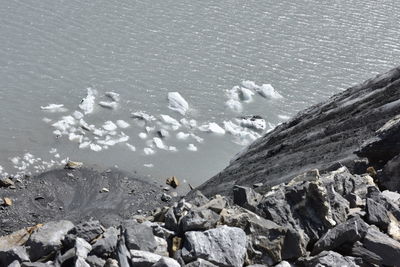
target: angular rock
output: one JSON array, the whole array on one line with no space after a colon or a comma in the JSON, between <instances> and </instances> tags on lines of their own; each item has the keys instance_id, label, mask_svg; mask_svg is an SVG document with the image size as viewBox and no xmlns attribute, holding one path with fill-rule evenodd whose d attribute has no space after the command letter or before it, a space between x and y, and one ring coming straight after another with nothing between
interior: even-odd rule
<instances>
[{"instance_id":1,"label":"angular rock","mask_svg":"<svg viewBox=\"0 0 400 267\"><path fill-rule=\"evenodd\" d=\"M181 265L175 260L171 258L166 257L162 257L162 258L152 265L152 267L180 267Z\"/></svg>"},{"instance_id":2,"label":"angular rock","mask_svg":"<svg viewBox=\"0 0 400 267\"><path fill-rule=\"evenodd\" d=\"M200 206L204 205L209 202L209 199L202 194L199 190L195 190L193 191L192 192L192 200L191 198L190 203L194 204L196 206Z\"/></svg>"},{"instance_id":3,"label":"angular rock","mask_svg":"<svg viewBox=\"0 0 400 267\"><path fill-rule=\"evenodd\" d=\"M74 227L74 223L64 220L59 221L55 221L44 224L44 225L36 230L30 237L26 244L29 248L29 254L32 261L36 261L42 257L54 252L60 248L62 243L61 242L66 234Z\"/></svg>"},{"instance_id":4,"label":"angular rock","mask_svg":"<svg viewBox=\"0 0 400 267\"><path fill-rule=\"evenodd\" d=\"M220 218L220 216L216 213L209 209L192 209L186 215L181 218L180 222L180 226L183 232L198 230L197 231L203 230L207 230L215 227Z\"/></svg>"},{"instance_id":5,"label":"angular rock","mask_svg":"<svg viewBox=\"0 0 400 267\"><path fill-rule=\"evenodd\" d=\"M203 232L197 232L191 231L185 233L186 240L182 252L182 256L185 262L190 262L199 258L205 259L219 266L242 266L244 262L244 258L246 251L246 234L242 229L234 227L223 226Z\"/></svg>"},{"instance_id":6,"label":"angular rock","mask_svg":"<svg viewBox=\"0 0 400 267\"><path fill-rule=\"evenodd\" d=\"M72 234L84 239L85 241L90 242L104 232L103 228L98 220L92 220L90 221L84 222L77 225L72 229L70 230L68 234Z\"/></svg>"},{"instance_id":7,"label":"angular rock","mask_svg":"<svg viewBox=\"0 0 400 267\"><path fill-rule=\"evenodd\" d=\"M112 227L109 228L104 231L103 236L103 237L97 240L92 246L92 250L89 254L94 255L104 258L106 257L115 251L117 245L119 232L116 228Z\"/></svg>"},{"instance_id":8,"label":"angular rock","mask_svg":"<svg viewBox=\"0 0 400 267\"><path fill-rule=\"evenodd\" d=\"M154 253L158 254L159 255L168 257L169 256L168 249L168 242L164 239L157 236L155 236L155 238L157 245L156 250L155 248Z\"/></svg>"},{"instance_id":9,"label":"angular rock","mask_svg":"<svg viewBox=\"0 0 400 267\"><path fill-rule=\"evenodd\" d=\"M116 252L119 265L119 267L130 267L129 260L130 262L130 254L128 248L127 250L125 239L122 235L118 242L117 246L117 250Z\"/></svg>"},{"instance_id":10,"label":"angular rock","mask_svg":"<svg viewBox=\"0 0 400 267\"><path fill-rule=\"evenodd\" d=\"M200 259L198 259L185 265L185 267L217 267L217 265L215 265L210 262L206 260Z\"/></svg>"},{"instance_id":11,"label":"angular rock","mask_svg":"<svg viewBox=\"0 0 400 267\"><path fill-rule=\"evenodd\" d=\"M4 197L3 200L3 206L8 207L8 206L12 206L13 204L13 203L12 199L8 197Z\"/></svg>"},{"instance_id":12,"label":"angular rock","mask_svg":"<svg viewBox=\"0 0 400 267\"><path fill-rule=\"evenodd\" d=\"M370 226L363 221L360 217L355 217L341 224L340 224L329 230L316 242L313 249L312 254L315 255L325 250L335 250L341 246L346 243L353 243L357 241L362 240L365 236Z\"/></svg>"},{"instance_id":13,"label":"angular rock","mask_svg":"<svg viewBox=\"0 0 400 267\"><path fill-rule=\"evenodd\" d=\"M233 200L234 204L238 205L247 209L254 211L256 207L261 199L262 196L254 191L253 189L248 187L240 186L235 185L233 188Z\"/></svg>"},{"instance_id":14,"label":"angular rock","mask_svg":"<svg viewBox=\"0 0 400 267\"><path fill-rule=\"evenodd\" d=\"M55 261L55 265L58 266L70 266L74 265L77 258L75 254L75 248L71 248L63 253L60 249L58 252Z\"/></svg>"},{"instance_id":15,"label":"angular rock","mask_svg":"<svg viewBox=\"0 0 400 267\"><path fill-rule=\"evenodd\" d=\"M386 164L383 168L382 172L378 174L378 178L380 185L387 189L391 191L396 191L400 192L400 154L399 154L388 162Z\"/></svg>"},{"instance_id":16,"label":"angular rock","mask_svg":"<svg viewBox=\"0 0 400 267\"><path fill-rule=\"evenodd\" d=\"M365 248L375 254L382 258L382 262L379 264L390 266L396 266L399 264L400 254L400 243L392 239L388 236L382 233L378 230L372 227L369 228L365 237L362 243Z\"/></svg>"},{"instance_id":17,"label":"angular rock","mask_svg":"<svg viewBox=\"0 0 400 267\"><path fill-rule=\"evenodd\" d=\"M92 267L85 261L86 260L80 257L78 257L75 262L75 265L73 266L78 267Z\"/></svg>"},{"instance_id":18,"label":"angular rock","mask_svg":"<svg viewBox=\"0 0 400 267\"><path fill-rule=\"evenodd\" d=\"M179 180L174 176L171 177L167 179L166 180L166 184L170 185L171 187L175 188L179 186Z\"/></svg>"},{"instance_id":19,"label":"angular rock","mask_svg":"<svg viewBox=\"0 0 400 267\"><path fill-rule=\"evenodd\" d=\"M171 196L165 193L163 193L161 197L161 200L165 202L169 202L172 198Z\"/></svg>"},{"instance_id":20,"label":"angular rock","mask_svg":"<svg viewBox=\"0 0 400 267\"><path fill-rule=\"evenodd\" d=\"M227 204L227 200L223 197L219 195L216 195L209 201L200 207L203 209L209 209L219 214L226 206Z\"/></svg>"},{"instance_id":21,"label":"angular rock","mask_svg":"<svg viewBox=\"0 0 400 267\"><path fill-rule=\"evenodd\" d=\"M174 255L178 250L182 248L182 244L183 242L182 238L181 238L177 236L175 237L173 237L172 242L172 246L171 250Z\"/></svg>"},{"instance_id":22,"label":"angular rock","mask_svg":"<svg viewBox=\"0 0 400 267\"><path fill-rule=\"evenodd\" d=\"M83 239L78 237L75 242L75 255L83 259L86 259L89 253L92 249L92 247L88 242Z\"/></svg>"},{"instance_id":23,"label":"angular rock","mask_svg":"<svg viewBox=\"0 0 400 267\"><path fill-rule=\"evenodd\" d=\"M356 263L356 259L352 257L345 257L336 252L332 251L324 251L319 254L313 257L304 259L302 261L305 267L324 266L341 266L352 267L356 267L360 266Z\"/></svg>"},{"instance_id":24,"label":"angular rock","mask_svg":"<svg viewBox=\"0 0 400 267\"><path fill-rule=\"evenodd\" d=\"M366 249L360 241L356 241L351 248L350 256L351 255L357 257L362 258L363 261L370 264L381 264L383 260L380 256Z\"/></svg>"},{"instance_id":25,"label":"angular rock","mask_svg":"<svg viewBox=\"0 0 400 267\"><path fill-rule=\"evenodd\" d=\"M125 224L125 229L124 234L126 245L129 250L133 249L134 250L140 250L154 252L157 247L157 242L153 233L153 229L149 226L144 224L140 224L134 221L130 221Z\"/></svg>"},{"instance_id":26,"label":"angular rock","mask_svg":"<svg viewBox=\"0 0 400 267\"><path fill-rule=\"evenodd\" d=\"M0 188L3 187L8 187L14 185L14 182L9 178L4 178L0 179Z\"/></svg>"},{"instance_id":27,"label":"angular rock","mask_svg":"<svg viewBox=\"0 0 400 267\"><path fill-rule=\"evenodd\" d=\"M174 232L178 230L178 222L173 210L173 208L171 208L166 212L165 217L165 228L169 230L174 231Z\"/></svg>"},{"instance_id":28,"label":"angular rock","mask_svg":"<svg viewBox=\"0 0 400 267\"><path fill-rule=\"evenodd\" d=\"M86 262L89 263L90 266L95 267L103 267L105 264L105 260L96 256L97 255L91 255L86 258Z\"/></svg>"},{"instance_id":29,"label":"angular rock","mask_svg":"<svg viewBox=\"0 0 400 267\"><path fill-rule=\"evenodd\" d=\"M103 266L106 267L119 267L118 262L117 260L110 258L109 257L106 261L105 265Z\"/></svg>"},{"instance_id":30,"label":"angular rock","mask_svg":"<svg viewBox=\"0 0 400 267\"><path fill-rule=\"evenodd\" d=\"M367 215L366 217L367 221L369 224L373 224L377 226L384 231L387 231L388 225L389 227L390 221L389 216L384 206L370 198L367 198L366 203L366 211Z\"/></svg>"},{"instance_id":31,"label":"angular rock","mask_svg":"<svg viewBox=\"0 0 400 267\"><path fill-rule=\"evenodd\" d=\"M21 266L19 261L17 260L14 261L9 264L8 263L8 267L20 267Z\"/></svg>"},{"instance_id":32,"label":"angular rock","mask_svg":"<svg viewBox=\"0 0 400 267\"><path fill-rule=\"evenodd\" d=\"M131 262L133 267L137 266L138 267L150 267L154 264L158 262L162 257L160 255L146 251L134 250L130 250L131 258Z\"/></svg>"},{"instance_id":33,"label":"angular rock","mask_svg":"<svg viewBox=\"0 0 400 267\"><path fill-rule=\"evenodd\" d=\"M0 265L2 265L6 266L10 264L15 261L22 262L26 261L30 261L29 257L26 251L25 247L19 246L17 246L15 247L5 251L0 250Z\"/></svg>"}]
</instances>

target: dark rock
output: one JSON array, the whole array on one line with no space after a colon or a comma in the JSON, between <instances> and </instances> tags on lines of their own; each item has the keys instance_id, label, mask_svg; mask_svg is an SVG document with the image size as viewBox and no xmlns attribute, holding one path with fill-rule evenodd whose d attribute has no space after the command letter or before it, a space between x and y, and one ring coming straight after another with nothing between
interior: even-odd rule
<instances>
[{"instance_id":1,"label":"dark rock","mask_svg":"<svg viewBox=\"0 0 400 267\"><path fill-rule=\"evenodd\" d=\"M200 259L196 259L198 260L189 263L184 266L187 267L217 267L217 265L215 265L210 262L206 260Z\"/></svg>"},{"instance_id":2,"label":"dark rock","mask_svg":"<svg viewBox=\"0 0 400 267\"><path fill-rule=\"evenodd\" d=\"M172 197L169 195L165 193L163 193L161 197L161 200L165 202L167 202L171 201Z\"/></svg>"},{"instance_id":3,"label":"dark rock","mask_svg":"<svg viewBox=\"0 0 400 267\"><path fill-rule=\"evenodd\" d=\"M70 234L76 235L78 237L82 238L88 242L90 242L97 237L103 233L103 228L98 220L93 220L85 222L76 225L69 233Z\"/></svg>"},{"instance_id":4,"label":"dark rock","mask_svg":"<svg viewBox=\"0 0 400 267\"><path fill-rule=\"evenodd\" d=\"M26 247L18 246L5 251L1 250L0 251L0 265L2 265L6 266L16 260L19 262L30 261L29 257L25 248Z\"/></svg>"},{"instance_id":5,"label":"dark rock","mask_svg":"<svg viewBox=\"0 0 400 267\"><path fill-rule=\"evenodd\" d=\"M382 204L378 203L372 199L371 198L367 198L366 203L366 211L367 215L366 217L367 221L369 224L373 224L377 226L384 231L387 231L390 221L388 214L385 208Z\"/></svg>"},{"instance_id":6,"label":"dark rock","mask_svg":"<svg viewBox=\"0 0 400 267\"><path fill-rule=\"evenodd\" d=\"M353 256L361 258L365 261L364 262L372 264L381 264L383 260L382 257L366 249L360 241L356 241L352 246L350 254Z\"/></svg>"},{"instance_id":7,"label":"dark rock","mask_svg":"<svg viewBox=\"0 0 400 267\"><path fill-rule=\"evenodd\" d=\"M197 206L201 206L204 205L209 202L209 199L202 194L199 190L196 190L192 191L192 198L190 202L191 203Z\"/></svg>"},{"instance_id":8,"label":"dark rock","mask_svg":"<svg viewBox=\"0 0 400 267\"><path fill-rule=\"evenodd\" d=\"M220 218L220 216L216 213L209 209L191 209L186 215L181 218L180 222L180 226L183 232L192 231L207 230L215 227Z\"/></svg>"},{"instance_id":9,"label":"dark rock","mask_svg":"<svg viewBox=\"0 0 400 267\"><path fill-rule=\"evenodd\" d=\"M63 221L49 222L44 225L36 230L30 237L26 244L29 248L29 254L32 261L36 261L42 257L54 252L60 248L62 243L61 242L64 237L67 233L70 230L75 226L71 221L61 220Z\"/></svg>"},{"instance_id":10,"label":"dark rock","mask_svg":"<svg viewBox=\"0 0 400 267\"><path fill-rule=\"evenodd\" d=\"M357 241L362 240L366 234L370 226L363 221L360 217L356 217L349 220L344 223L340 224L329 230L315 243L313 251L314 255L319 253L325 250L335 250L339 248L346 243L353 243Z\"/></svg>"},{"instance_id":11,"label":"dark rock","mask_svg":"<svg viewBox=\"0 0 400 267\"><path fill-rule=\"evenodd\" d=\"M386 164L383 168L382 172L378 174L378 178L380 185L384 187L384 188L392 191L396 191L400 192L400 155L398 155L392 159L388 162Z\"/></svg>"},{"instance_id":12,"label":"dark rock","mask_svg":"<svg viewBox=\"0 0 400 267\"><path fill-rule=\"evenodd\" d=\"M274 186L289 181L299 173L305 170L319 169L321 173L332 164L339 162L346 165L353 162L358 157L352 153L359 148L360 141L368 139L376 135L376 131L394 116L400 113L400 68L398 67L390 71L340 93L323 102L313 106L301 112L289 121L280 125L254 142L243 152L230 162L229 166L197 188L207 197L217 194L226 195L232 194L232 185L249 186L261 181L266 185ZM399 137L392 144L384 158L390 158L392 153L400 151L394 144L398 144Z\"/></svg>"},{"instance_id":13,"label":"dark rock","mask_svg":"<svg viewBox=\"0 0 400 267\"><path fill-rule=\"evenodd\" d=\"M166 184L170 185L171 187L175 188L179 186L179 182L177 178L174 176L171 177L167 179L166 180Z\"/></svg>"},{"instance_id":14,"label":"dark rock","mask_svg":"<svg viewBox=\"0 0 400 267\"><path fill-rule=\"evenodd\" d=\"M125 238L124 236L120 236L122 237L118 240L117 249L117 257L119 265L119 267L130 267L129 260L130 262L130 253L126 246L125 242Z\"/></svg>"},{"instance_id":15,"label":"dark rock","mask_svg":"<svg viewBox=\"0 0 400 267\"><path fill-rule=\"evenodd\" d=\"M166 228L172 231L176 232L178 229L178 224L177 219L174 213L173 208L171 208L166 212L165 217L165 228Z\"/></svg>"},{"instance_id":16,"label":"dark rock","mask_svg":"<svg viewBox=\"0 0 400 267\"><path fill-rule=\"evenodd\" d=\"M105 260L96 256L97 255L91 255L86 258L86 262L89 263L90 266L95 267L103 267L105 264Z\"/></svg>"},{"instance_id":17,"label":"dark rock","mask_svg":"<svg viewBox=\"0 0 400 267\"><path fill-rule=\"evenodd\" d=\"M247 209L254 211L260 200L262 196L254 191L252 188L241 186L234 186L233 189L233 200L234 204L238 205Z\"/></svg>"},{"instance_id":18,"label":"dark rock","mask_svg":"<svg viewBox=\"0 0 400 267\"><path fill-rule=\"evenodd\" d=\"M336 252L332 251L324 251L319 254L313 257L307 258L302 260L302 264L303 263L305 267L309 267L330 266L339 266L356 267L360 266L356 263L356 259L352 257L345 257Z\"/></svg>"},{"instance_id":19,"label":"dark rock","mask_svg":"<svg viewBox=\"0 0 400 267\"><path fill-rule=\"evenodd\" d=\"M398 266L400 257L400 243L394 240L385 234L381 233L379 230L372 228L369 228L365 237L362 243L365 248L375 254L382 258L382 262L379 264L390 266Z\"/></svg>"},{"instance_id":20,"label":"dark rock","mask_svg":"<svg viewBox=\"0 0 400 267\"><path fill-rule=\"evenodd\" d=\"M14 182L9 178L4 178L0 179L0 188L3 187L8 187L14 185Z\"/></svg>"},{"instance_id":21,"label":"dark rock","mask_svg":"<svg viewBox=\"0 0 400 267\"><path fill-rule=\"evenodd\" d=\"M130 221L125 224L125 229L124 234L126 245L129 250L140 250L154 252L158 246L153 233L153 229L150 226L131 221Z\"/></svg>"},{"instance_id":22,"label":"dark rock","mask_svg":"<svg viewBox=\"0 0 400 267\"><path fill-rule=\"evenodd\" d=\"M115 251L117 245L119 232L116 228L112 227L109 228L104 231L102 238L98 239L92 246L92 250L90 253L91 255L95 255L100 257L105 258L109 255Z\"/></svg>"},{"instance_id":23,"label":"dark rock","mask_svg":"<svg viewBox=\"0 0 400 267\"><path fill-rule=\"evenodd\" d=\"M242 229L234 227L222 226L221 227L201 232L190 231L185 233L186 240L184 244L184 248L182 250L182 256L185 262L190 262L200 258L205 259L219 266L243 266L246 249L246 237L245 233Z\"/></svg>"},{"instance_id":24,"label":"dark rock","mask_svg":"<svg viewBox=\"0 0 400 267\"><path fill-rule=\"evenodd\" d=\"M372 165L376 166L381 167L394 157L399 154L400 148L400 114L388 120L380 129L376 130L375 135L366 141L364 143L358 151L356 151L356 154L361 157L366 157Z\"/></svg>"},{"instance_id":25,"label":"dark rock","mask_svg":"<svg viewBox=\"0 0 400 267\"><path fill-rule=\"evenodd\" d=\"M75 254L75 248L72 248L62 253L62 251L58 251L55 261L55 265L64 267L67 266L71 266L75 264L76 255Z\"/></svg>"}]
</instances>

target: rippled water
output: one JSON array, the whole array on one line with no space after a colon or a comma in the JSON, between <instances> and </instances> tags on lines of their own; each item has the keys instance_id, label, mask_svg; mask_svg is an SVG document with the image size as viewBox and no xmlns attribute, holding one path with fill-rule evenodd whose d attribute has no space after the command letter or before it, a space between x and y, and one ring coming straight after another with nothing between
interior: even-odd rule
<instances>
[{"instance_id":1,"label":"rippled water","mask_svg":"<svg viewBox=\"0 0 400 267\"><path fill-rule=\"evenodd\" d=\"M141 1L121 0L117 1L7 0L0 7L0 164L6 172L16 172L10 159L28 152L47 161L55 158L48 151L55 147L61 156L107 167L117 164L121 168L162 179L174 174L196 186L223 168L232 156L244 147L233 143L230 136L218 136L202 133L205 143L197 144L198 152L186 150L187 143L172 138L168 141L180 150L175 153L157 150L155 155L147 156L142 152L146 142L136 136L142 129L134 125L129 115L131 111L143 110L154 115L167 114L179 119L181 115L168 109L166 97L169 91L179 91L192 107L187 117L202 122L214 121L219 123L239 115L227 109L225 91L245 80L251 80L259 84L271 83L285 98L276 100L257 98L252 103L244 104L244 115L262 115L269 123L276 124L283 120L278 115L292 116L298 111L367 78L398 65L400 56L399 37L400 7L394 0L343 0L321 1L317 0L211 1ZM125 132L138 150L133 153L120 144L101 152L78 149L77 144L53 135L51 126L41 120L45 117L55 120L76 110L88 86L96 88L100 96L107 91L118 92L122 98L119 109L112 111L99 108L91 116L91 122L100 124L106 120L124 119L133 125ZM39 108L50 103L62 103L70 110L66 113L46 113ZM145 168L143 164L154 164L153 168Z\"/></svg>"}]
</instances>

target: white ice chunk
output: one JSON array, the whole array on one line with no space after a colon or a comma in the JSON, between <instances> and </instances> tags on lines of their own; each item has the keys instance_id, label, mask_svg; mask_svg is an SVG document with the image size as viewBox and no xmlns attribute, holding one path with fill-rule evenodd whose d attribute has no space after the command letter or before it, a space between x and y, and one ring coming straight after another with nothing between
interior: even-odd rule
<instances>
[{"instance_id":1,"label":"white ice chunk","mask_svg":"<svg viewBox=\"0 0 400 267\"><path fill-rule=\"evenodd\" d=\"M72 115L75 119L79 120L83 118L85 116L79 111L74 111Z\"/></svg>"},{"instance_id":2,"label":"white ice chunk","mask_svg":"<svg viewBox=\"0 0 400 267\"><path fill-rule=\"evenodd\" d=\"M70 141L81 143L83 138L83 136L82 135L78 135L74 133L70 133L68 137Z\"/></svg>"},{"instance_id":3,"label":"white ice chunk","mask_svg":"<svg viewBox=\"0 0 400 267\"><path fill-rule=\"evenodd\" d=\"M101 149L103 148L99 145L92 143L90 145L90 149L96 152L103 150Z\"/></svg>"},{"instance_id":4,"label":"white ice chunk","mask_svg":"<svg viewBox=\"0 0 400 267\"><path fill-rule=\"evenodd\" d=\"M41 109L44 110L52 112L66 112L67 110L64 106L63 104L50 104L46 106L41 106Z\"/></svg>"},{"instance_id":5,"label":"white ice chunk","mask_svg":"<svg viewBox=\"0 0 400 267\"><path fill-rule=\"evenodd\" d=\"M129 149L130 150L134 152L135 150L136 152L136 147L128 143L126 143L126 145Z\"/></svg>"},{"instance_id":6,"label":"white ice chunk","mask_svg":"<svg viewBox=\"0 0 400 267\"><path fill-rule=\"evenodd\" d=\"M241 103L237 100L233 99L230 99L226 101L225 104L229 109L235 112L239 113L243 111L243 107Z\"/></svg>"},{"instance_id":7,"label":"white ice chunk","mask_svg":"<svg viewBox=\"0 0 400 267\"><path fill-rule=\"evenodd\" d=\"M85 141L80 144L79 145L79 149L84 149L89 147L91 143L90 141Z\"/></svg>"},{"instance_id":8,"label":"white ice chunk","mask_svg":"<svg viewBox=\"0 0 400 267\"><path fill-rule=\"evenodd\" d=\"M143 132L141 132L141 134L140 132L138 136L140 137L138 138L145 139L147 138L147 134Z\"/></svg>"},{"instance_id":9,"label":"white ice chunk","mask_svg":"<svg viewBox=\"0 0 400 267\"><path fill-rule=\"evenodd\" d=\"M116 102L119 102L120 100L120 94L113 92L106 92L105 95L111 99Z\"/></svg>"},{"instance_id":10,"label":"white ice chunk","mask_svg":"<svg viewBox=\"0 0 400 267\"><path fill-rule=\"evenodd\" d=\"M278 114L278 118L280 118L282 120L286 121L290 119L290 116L286 115L281 115L283 114L279 115Z\"/></svg>"},{"instance_id":11,"label":"white ice chunk","mask_svg":"<svg viewBox=\"0 0 400 267\"><path fill-rule=\"evenodd\" d=\"M246 88L242 87L240 87L240 89L238 91L240 100L248 102L252 101L252 97L254 94L254 92Z\"/></svg>"},{"instance_id":12,"label":"white ice chunk","mask_svg":"<svg viewBox=\"0 0 400 267\"><path fill-rule=\"evenodd\" d=\"M60 158L60 154L59 153L55 153L57 154L54 154L55 159L56 158Z\"/></svg>"},{"instance_id":13,"label":"white ice chunk","mask_svg":"<svg viewBox=\"0 0 400 267\"><path fill-rule=\"evenodd\" d=\"M203 143L204 141L204 139L192 133L189 135L199 143Z\"/></svg>"},{"instance_id":14,"label":"white ice chunk","mask_svg":"<svg viewBox=\"0 0 400 267\"><path fill-rule=\"evenodd\" d=\"M160 117L161 115L162 120L166 123L170 125L175 126L179 128L181 126L179 122L175 119L168 115L161 114Z\"/></svg>"},{"instance_id":15,"label":"white ice chunk","mask_svg":"<svg viewBox=\"0 0 400 267\"><path fill-rule=\"evenodd\" d=\"M151 148L147 147L146 146L143 150L146 155L151 155L155 153L155 151Z\"/></svg>"},{"instance_id":16,"label":"white ice chunk","mask_svg":"<svg viewBox=\"0 0 400 267\"><path fill-rule=\"evenodd\" d=\"M104 101L100 101L98 104L102 107L110 109L116 109L118 105L116 102Z\"/></svg>"},{"instance_id":17,"label":"white ice chunk","mask_svg":"<svg viewBox=\"0 0 400 267\"><path fill-rule=\"evenodd\" d=\"M224 133L225 135L225 130L216 123L214 122L210 122L212 123L205 124L199 127L200 132L201 131L210 132L223 135Z\"/></svg>"},{"instance_id":18,"label":"white ice chunk","mask_svg":"<svg viewBox=\"0 0 400 267\"><path fill-rule=\"evenodd\" d=\"M169 103L168 108L172 110L176 111L182 115L185 115L188 109L189 109L189 105L185 99L177 92L170 92L168 93L168 97Z\"/></svg>"},{"instance_id":19,"label":"white ice chunk","mask_svg":"<svg viewBox=\"0 0 400 267\"><path fill-rule=\"evenodd\" d=\"M148 164L143 164L144 167L150 168L154 167L154 164L150 164L152 163Z\"/></svg>"},{"instance_id":20,"label":"white ice chunk","mask_svg":"<svg viewBox=\"0 0 400 267\"><path fill-rule=\"evenodd\" d=\"M259 88L259 86L253 81L247 80L245 80L241 82L242 86L246 87L244 88L252 89L254 90Z\"/></svg>"},{"instance_id":21,"label":"white ice chunk","mask_svg":"<svg viewBox=\"0 0 400 267\"><path fill-rule=\"evenodd\" d=\"M138 111L136 112L131 113L132 117L133 118L134 118L146 121L153 121L157 119L153 116L148 114L143 111Z\"/></svg>"},{"instance_id":22,"label":"white ice chunk","mask_svg":"<svg viewBox=\"0 0 400 267\"><path fill-rule=\"evenodd\" d=\"M124 129L129 127L130 125L130 124L123 120L117 120L116 123L118 127Z\"/></svg>"},{"instance_id":23,"label":"white ice chunk","mask_svg":"<svg viewBox=\"0 0 400 267\"><path fill-rule=\"evenodd\" d=\"M145 129L147 133L150 133L154 131L155 129L154 125L153 127L147 126L146 125Z\"/></svg>"},{"instance_id":24,"label":"white ice chunk","mask_svg":"<svg viewBox=\"0 0 400 267\"><path fill-rule=\"evenodd\" d=\"M70 129L76 123L75 119L71 116L65 116L60 120L58 121L51 125L58 130L63 134L66 134Z\"/></svg>"},{"instance_id":25,"label":"white ice chunk","mask_svg":"<svg viewBox=\"0 0 400 267\"><path fill-rule=\"evenodd\" d=\"M50 123L52 120L46 117L45 117L41 120L44 121L46 123Z\"/></svg>"},{"instance_id":26,"label":"white ice chunk","mask_svg":"<svg viewBox=\"0 0 400 267\"><path fill-rule=\"evenodd\" d=\"M49 151L50 154L53 154L57 152L57 149L55 148L51 148Z\"/></svg>"},{"instance_id":27,"label":"white ice chunk","mask_svg":"<svg viewBox=\"0 0 400 267\"><path fill-rule=\"evenodd\" d=\"M103 125L102 127L104 127L102 128L108 131L115 131L117 129L117 125L116 125L111 121L106 121Z\"/></svg>"},{"instance_id":28,"label":"white ice chunk","mask_svg":"<svg viewBox=\"0 0 400 267\"><path fill-rule=\"evenodd\" d=\"M20 160L20 157L14 157L10 159L11 161L14 165L18 165Z\"/></svg>"},{"instance_id":29,"label":"white ice chunk","mask_svg":"<svg viewBox=\"0 0 400 267\"><path fill-rule=\"evenodd\" d=\"M174 146L170 146L169 145L168 150L173 152L177 152L179 150Z\"/></svg>"},{"instance_id":30,"label":"white ice chunk","mask_svg":"<svg viewBox=\"0 0 400 267\"><path fill-rule=\"evenodd\" d=\"M262 118L258 116L250 116L252 117L241 118L240 121L240 125L244 127L254 129L258 131L262 131L266 130L266 121Z\"/></svg>"},{"instance_id":31,"label":"white ice chunk","mask_svg":"<svg viewBox=\"0 0 400 267\"><path fill-rule=\"evenodd\" d=\"M82 99L80 105L79 103L79 107L84 113L85 114L89 114L93 112L94 108L96 91L95 90L91 88L87 88L87 93L86 97Z\"/></svg>"},{"instance_id":32,"label":"white ice chunk","mask_svg":"<svg viewBox=\"0 0 400 267\"><path fill-rule=\"evenodd\" d=\"M161 139L162 138L154 137L153 140L154 143L157 148L165 150L168 150L168 146L165 145Z\"/></svg>"},{"instance_id":33,"label":"white ice chunk","mask_svg":"<svg viewBox=\"0 0 400 267\"><path fill-rule=\"evenodd\" d=\"M189 133L179 132L176 134L176 138L179 140L184 140L189 139L187 138L191 135Z\"/></svg>"},{"instance_id":34,"label":"white ice chunk","mask_svg":"<svg viewBox=\"0 0 400 267\"><path fill-rule=\"evenodd\" d=\"M157 131L157 134L162 138L166 138L170 136L169 132L168 131L164 129L159 129L161 130Z\"/></svg>"},{"instance_id":35,"label":"white ice chunk","mask_svg":"<svg viewBox=\"0 0 400 267\"><path fill-rule=\"evenodd\" d=\"M283 98L283 96L275 90L271 84L264 84L258 88L257 91L260 95L266 98L271 99L278 99Z\"/></svg>"},{"instance_id":36,"label":"white ice chunk","mask_svg":"<svg viewBox=\"0 0 400 267\"><path fill-rule=\"evenodd\" d=\"M101 129L97 129L97 128L93 130L93 135L95 135L101 137L105 134L105 131Z\"/></svg>"},{"instance_id":37,"label":"white ice chunk","mask_svg":"<svg viewBox=\"0 0 400 267\"><path fill-rule=\"evenodd\" d=\"M188 144L187 149L187 150L192 151L197 151L198 150L196 146L193 144Z\"/></svg>"}]
</instances>

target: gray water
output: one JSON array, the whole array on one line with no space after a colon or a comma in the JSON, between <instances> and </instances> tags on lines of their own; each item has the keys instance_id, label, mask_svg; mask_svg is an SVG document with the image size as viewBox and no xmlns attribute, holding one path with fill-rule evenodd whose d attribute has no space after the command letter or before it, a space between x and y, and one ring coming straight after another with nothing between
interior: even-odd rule
<instances>
[{"instance_id":1,"label":"gray water","mask_svg":"<svg viewBox=\"0 0 400 267\"><path fill-rule=\"evenodd\" d=\"M187 143L170 138L167 142L177 147L179 151L174 153L159 150L153 155L144 155L145 142L136 136L142 130L130 119L130 112L142 110L154 115L167 114L179 119L183 117L167 108L167 92L179 91L192 107L187 117L202 122L220 122L239 116L224 106L226 99L225 91L245 80L254 81L258 84L269 83L285 98L272 100L257 98L251 103L245 104L242 115L261 115L273 126L283 121L282 115L289 116L338 92L399 64L400 8L396 1L384 0L316 0L182 1L160 0L156 1L106 0L95 1L73 0L3 0L0 9L0 163L4 172L17 173L10 159L29 153L45 161L56 160L49 150L56 147L61 159L67 158L106 168L116 165L123 169L160 179L173 175L197 185L224 168L232 157L245 147L232 142L230 135L220 136L198 133L205 139L196 152L186 150ZM89 85L101 94L113 90L121 95L122 100L118 109L110 111L97 107L90 120L100 124L106 120L123 119L133 125L124 132L130 136L129 142L138 148L135 153L120 144L100 152L78 149L78 145L64 137L56 138L51 125L42 121L44 117L57 121L62 116L76 110ZM69 110L66 114L45 112L39 108L50 103L64 104ZM143 164L154 164L151 169ZM27 169L35 171L34 164Z\"/></svg>"}]
</instances>

